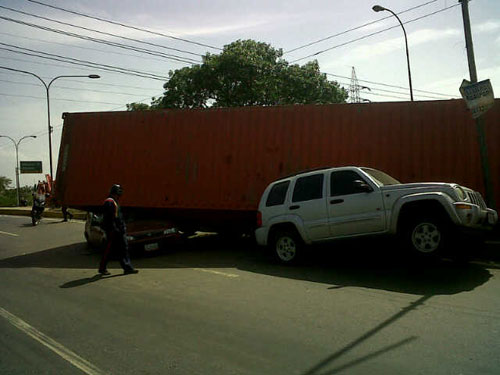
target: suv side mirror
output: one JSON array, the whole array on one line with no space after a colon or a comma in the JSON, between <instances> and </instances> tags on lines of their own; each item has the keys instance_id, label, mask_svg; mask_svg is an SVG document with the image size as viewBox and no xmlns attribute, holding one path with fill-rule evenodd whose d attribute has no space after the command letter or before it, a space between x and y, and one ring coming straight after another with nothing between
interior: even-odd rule
<instances>
[{"instance_id":1,"label":"suv side mirror","mask_svg":"<svg viewBox=\"0 0 500 375\"><path fill-rule=\"evenodd\" d=\"M353 181L354 188L356 192L363 192L368 193L373 191L373 188L365 182L361 180L357 180Z\"/></svg>"}]
</instances>

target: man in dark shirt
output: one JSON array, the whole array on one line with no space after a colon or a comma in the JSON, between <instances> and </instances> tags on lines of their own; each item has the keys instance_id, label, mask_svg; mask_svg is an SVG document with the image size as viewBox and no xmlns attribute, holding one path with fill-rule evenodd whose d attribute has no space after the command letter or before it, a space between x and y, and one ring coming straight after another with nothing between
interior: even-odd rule
<instances>
[{"instance_id":1,"label":"man in dark shirt","mask_svg":"<svg viewBox=\"0 0 500 375\"><path fill-rule=\"evenodd\" d=\"M106 267L111 253L116 254L123 269L125 274L139 273L133 268L129 257L128 248L128 242L126 236L126 227L118 201L123 193L123 188L119 185L115 184L111 188L109 196L105 201L103 207L103 218L102 227L106 233L107 241L106 247L102 256L98 272L103 275L108 275L110 274Z\"/></svg>"}]
</instances>

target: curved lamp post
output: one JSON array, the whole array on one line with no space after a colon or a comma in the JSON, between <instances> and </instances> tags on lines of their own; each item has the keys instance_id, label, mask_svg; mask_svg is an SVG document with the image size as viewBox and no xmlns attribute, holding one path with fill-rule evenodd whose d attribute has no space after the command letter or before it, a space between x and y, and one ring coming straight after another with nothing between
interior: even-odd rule
<instances>
[{"instance_id":1,"label":"curved lamp post","mask_svg":"<svg viewBox=\"0 0 500 375\"><path fill-rule=\"evenodd\" d=\"M17 201L17 206L19 206L20 202L20 196L19 175L19 164L18 151L19 145L21 141L27 138L35 138L37 137L33 135L25 136L19 139L18 143L12 138L8 136L2 135L0 135L0 138L4 137L9 139L14 143L16 154L16 166L15 170L16 178Z\"/></svg>"},{"instance_id":2,"label":"curved lamp post","mask_svg":"<svg viewBox=\"0 0 500 375\"><path fill-rule=\"evenodd\" d=\"M372 11L378 12L383 11L387 11L391 13L399 22L403 30L405 41L406 50L407 62L408 70L409 84L411 101L414 101L413 94L412 83L410 66L409 53L407 38L407 35L404 27L403 24L397 14L395 13L391 10L386 8L379 5L376 5L372 7Z\"/></svg>"},{"instance_id":3,"label":"curved lamp post","mask_svg":"<svg viewBox=\"0 0 500 375\"><path fill-rule=\"evenodd\" d=\"M44 86L46 90L47 107L48 117L49 152L50 170L50 176L53 181L53 173L52 150L52 136L51 138L52 128L50 122L50 106L49 91L50 87L54 81L60 78L78 78L76 77L84 78L97 79L101 77L95 74L87 75L64 75L58 76L54 78L47 84L42 78L35 74L31 72L15 69L4 67L0 67L0 68L12 71L20 72L34 76L40 80Z\"/></svg>"}]
</instances>

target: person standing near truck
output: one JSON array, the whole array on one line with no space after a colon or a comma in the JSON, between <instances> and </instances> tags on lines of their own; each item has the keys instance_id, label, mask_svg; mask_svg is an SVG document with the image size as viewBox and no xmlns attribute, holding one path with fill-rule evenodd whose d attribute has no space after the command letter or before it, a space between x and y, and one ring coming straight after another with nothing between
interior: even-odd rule
<instances>
[{"instance_id":1,"label":"person standing near truck","mask_svg":"<svg viewBox=\"0 0 500 375\"><path fill-rule=\"evenodd\" d=\"M104 201L103 210L103 218L102 227L106 233L107 243L101 259L98 272L102 275L110 275L107 269L107 265L110 255L114 254L118 256L120 264L124 270L124 274L131 274L138 273L138 270L134 269L131 263L128 250L128 242L126 236L126 226L118 202L123 193L122 187L115 183L111 188L108 198Z\"/></svg>"}]
</instances>

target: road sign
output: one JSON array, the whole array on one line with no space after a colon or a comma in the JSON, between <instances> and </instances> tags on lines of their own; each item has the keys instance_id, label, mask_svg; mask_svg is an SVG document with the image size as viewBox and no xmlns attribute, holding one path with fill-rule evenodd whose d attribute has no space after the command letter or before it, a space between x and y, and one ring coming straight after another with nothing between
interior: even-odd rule
<instances>
[{"instance_id":1,"label":"road sign","mask_svg":"<svg viewBox=\"0 0 500 375\"><path fill-rule=\"evenodd\" d=\"M30 173L42 173L42 161L20 161L20 172L21 174Z\"/></svg>"},{"instance_id":2,"label":"road sign","mask_svg":"<svg viewBox=\"0 0 500 375\"><path fill-rule=\"evenodd\" d=\"M468 107L471 111L473 118L477 118L489 110L494 104L494 96L492 86L490 80L484 80L476 83L472 83L464 79L460 87L460 91L463 98L466 102Z\"/></svg>"}]
</instances>

